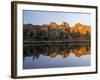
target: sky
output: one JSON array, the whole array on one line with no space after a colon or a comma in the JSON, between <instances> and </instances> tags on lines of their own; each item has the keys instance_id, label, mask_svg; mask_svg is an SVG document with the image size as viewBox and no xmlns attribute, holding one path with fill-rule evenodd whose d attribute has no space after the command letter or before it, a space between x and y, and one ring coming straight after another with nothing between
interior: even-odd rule
<instances>
[{"instance_id":1,"label":"sky","mask_svg":"<svg viewBox=\"0 0 100 80\"><path fill-rule=\"evenodd\" d=\"M80 22L80 23L88 25L91 25L91 14L87 13L82 13L68 12L63 12L49 11L41 11L27 10L23 10L23 24L27 24L32 23L30 24L37 25L48 24L53 21L57 23L57 24L61 24L63 21L67 22L71 25L73 25Z\"/></svg>"}]
</instances>

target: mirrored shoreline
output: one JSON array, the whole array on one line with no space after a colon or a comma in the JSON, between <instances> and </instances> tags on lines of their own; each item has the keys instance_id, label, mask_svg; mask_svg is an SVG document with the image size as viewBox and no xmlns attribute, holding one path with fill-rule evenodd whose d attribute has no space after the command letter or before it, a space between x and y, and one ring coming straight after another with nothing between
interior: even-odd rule
<instances>
[{"instance_id":1,"label":"mirrored shoreline","mask_svg":"<svg viewBox=\"0 0 100 80\"><path fill-rule=\"evenodd\" d=\"M23 69L32 69L47 68L53 68L68 67L75 67L86 66L90 66L91 64L91 54L90 43L68 43L64 44L24 44L23 47Z\"/></svg>"}]
</instances>

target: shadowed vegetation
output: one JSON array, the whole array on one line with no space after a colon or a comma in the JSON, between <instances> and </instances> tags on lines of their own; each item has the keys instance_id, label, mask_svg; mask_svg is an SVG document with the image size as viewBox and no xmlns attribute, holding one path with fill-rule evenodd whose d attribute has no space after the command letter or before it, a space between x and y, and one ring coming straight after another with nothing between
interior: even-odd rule
<instances>
[{"instance_id":1,"label":"shadowed vegetation","mask_svg":"<svg viewBox=\"0 0 100 80\"><path fill-rule=\"evenodd\" d=\"M84 25L80 23L76 23L75 25L71 27L67 22L61 22L63 23L59 25L54 22L49 23L51 24L36 25L28 24L24 24L23 27L23 37L24 43L32 43L44 41L45 43L45 41L50 42L55 42L53 41L58 42L56 41L61 42L89 42L91 37L90 38L91 34L91 30L89 25Z\"/></svg>"}]
</instances>

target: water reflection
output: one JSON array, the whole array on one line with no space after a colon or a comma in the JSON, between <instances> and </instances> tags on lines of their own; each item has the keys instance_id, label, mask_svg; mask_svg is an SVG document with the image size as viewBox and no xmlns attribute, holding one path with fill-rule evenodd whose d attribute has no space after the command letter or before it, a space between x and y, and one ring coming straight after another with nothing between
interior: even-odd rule
<instances>
[{"instance_id":1,"label":"water reflection","mask_svg":"<svg viewBox=\"0 0 100 80\"><path fill-rule=\"evenodd\" d=\"M90 52L91 54L90 50L91 52L90 48L90 44L88 43L71 43L66 44L58 44L48 45L44 44L46 45L43 44L39 45L41 44L32 45L24 44L23 53L23 64L24 62L23 67L25 69L29 69L40 68L44 68L59 67L65 67L69 66L67 67L80 66L89 66L90 64ZM72 63L73 58L74 60Z\"/></svg>"}]
</instances>

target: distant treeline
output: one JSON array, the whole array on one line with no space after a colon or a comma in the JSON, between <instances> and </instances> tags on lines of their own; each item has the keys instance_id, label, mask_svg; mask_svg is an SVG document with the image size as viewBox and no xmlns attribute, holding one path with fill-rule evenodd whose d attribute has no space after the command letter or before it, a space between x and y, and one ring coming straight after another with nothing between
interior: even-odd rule
<instances>
[{"instance_id":1,"label":"distant treeline","mask_svg":"<svg viewBox=\"0 0 100 80\"><path fill-rule=\"evenodd\" d=\"M56 24L55 22L51 22L50 24L36 25L28 24L24 24L23 27L23 40L26 41L57 41L55 40L60 41L75 40L80 40L78 41L85 40L83 41L87 40L90 40L91 33L90 30L90 26L84 25L79 23L75 24L75 25L74 27L70 27L70 25L68 23L64 22L60 25Z\"/></svg>"}]
</instances>

